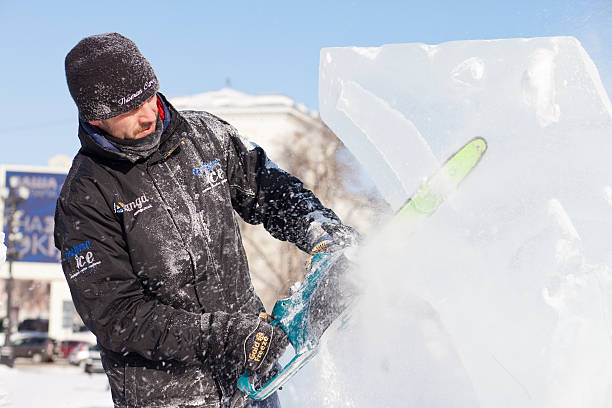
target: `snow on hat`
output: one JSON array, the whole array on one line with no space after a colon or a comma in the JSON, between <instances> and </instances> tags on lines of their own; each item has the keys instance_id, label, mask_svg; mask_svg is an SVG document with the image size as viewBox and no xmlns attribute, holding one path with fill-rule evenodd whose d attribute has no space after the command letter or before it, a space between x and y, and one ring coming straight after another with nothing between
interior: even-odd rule
<instances>
[{"instance_id":1,"label":"snow on hat","mask_svg":"<svg viewBox=\"0 0 612 408\"><path fill-rule=\"evenodd\" d=\"M67 55L65 61L66 77L70 93L78 108L80 118L85 121L103 120L117 116L139 107L147 100L154 96L159 88L158 80L152 67L148 60L142 55L134 42L118 33L106 33L90 36L82 39Z\"/></svg>"}]
</instances>

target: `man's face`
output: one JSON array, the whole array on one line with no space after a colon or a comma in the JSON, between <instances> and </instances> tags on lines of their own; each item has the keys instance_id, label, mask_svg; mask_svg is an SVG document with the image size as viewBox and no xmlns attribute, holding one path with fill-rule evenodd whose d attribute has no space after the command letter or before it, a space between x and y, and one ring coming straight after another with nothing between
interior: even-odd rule
<instances>
[{"instance_id":1,"label":"man's face","mask_svg":"<svg viewBox=\"0 0 612 408\"><path fill-rule=\"evenodd\" d=\"M97 121L91 121L90 124L98 127L115 137L121 139L138 139L147 136L155 131L158 110L157 107L157 95L155 95L138 108L132 110L121 115L108 119Z\"/></svg>"}]
</instances>

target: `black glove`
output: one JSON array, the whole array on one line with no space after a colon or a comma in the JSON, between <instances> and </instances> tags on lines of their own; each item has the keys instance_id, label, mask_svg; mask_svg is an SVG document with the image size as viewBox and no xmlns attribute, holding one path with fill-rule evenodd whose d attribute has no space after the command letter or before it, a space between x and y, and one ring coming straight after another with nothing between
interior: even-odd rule
<instances>
[{"instance_id":1,"label":"black glove","mask_svg":"<svg viewBox=\"0 0 612 408\"><path fill-rule=\"evenodd\" d=\"M319 238L313 247L310 252L311 254L320 253L331 253L352 246L357 246L361 239L359 233L352 227L339 223L326 222L320 226L324 232Z\"/></svg>"},{"instance_id":2,"label":"black glove","mask_svg":"<svg viewBox=\"0 0 612 408\"><path fill-rule=\"evenodd\" d=\"M223 312L215 312L208 315L210 321L206 321L207 315L203 315L202 329L209 333L207 351L206 356L214 370L225 376L240 376L246 368L251 374L262 375L271 370L289 343L287 337L281 328L270 325L265 318L242 313L231 314Z\"/></svg>"}]
</instances>

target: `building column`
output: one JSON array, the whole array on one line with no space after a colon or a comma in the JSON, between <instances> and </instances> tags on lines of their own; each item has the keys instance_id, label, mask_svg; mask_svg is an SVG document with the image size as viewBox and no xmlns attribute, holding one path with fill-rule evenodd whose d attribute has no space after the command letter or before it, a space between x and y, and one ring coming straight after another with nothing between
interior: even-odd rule
<instances>
[{"instance_id":1,"label":"building column","mask_svg":"<svg viewBox=\"0 0 612 408\"><path fill-rule=\"evenodd\" d=\"M60 280L54 280L50 282L50 294L49 317L49 336L59 341L68 339L73 335L74 307L68 285L64 279Z\"/></svg>"}]
</instances>

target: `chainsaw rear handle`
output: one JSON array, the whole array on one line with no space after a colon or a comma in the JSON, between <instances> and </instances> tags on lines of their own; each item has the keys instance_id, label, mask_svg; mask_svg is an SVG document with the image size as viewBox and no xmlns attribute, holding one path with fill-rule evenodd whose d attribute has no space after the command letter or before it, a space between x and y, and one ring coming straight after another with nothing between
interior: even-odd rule
<instances>
[{"instance_id":1,"label":"chainsaw rear handle","mask_svg":"<svg viewBox=\"0 0 612 408\"><path fill-rule=\"evenodd\" d=\"M257 390L251 381L251 374L246 370L238 381L238 388L252 399L263 400L279 389L283 385L316 355L319 340L314 333L310 321L310 311L311 297L323 278L335 263L341 254L320 253L313 256L310 271L306 276L300 287L289 297L276 302L272 312L272 325L279 327L285 332L291 345L294 349L295 355L290 362L286 365L270 380L261 389Z\"/></svg>"}]
</instances>

